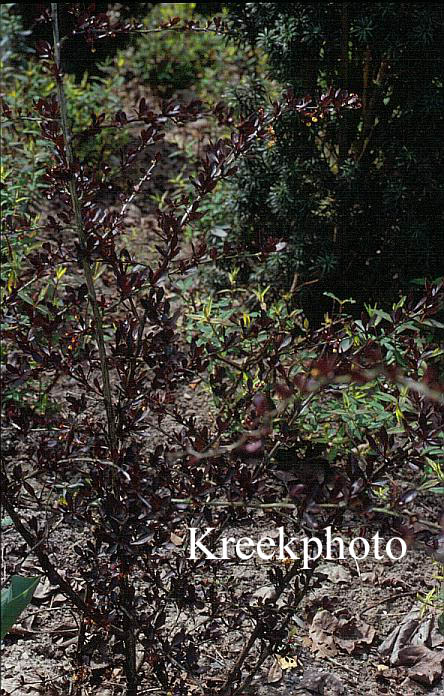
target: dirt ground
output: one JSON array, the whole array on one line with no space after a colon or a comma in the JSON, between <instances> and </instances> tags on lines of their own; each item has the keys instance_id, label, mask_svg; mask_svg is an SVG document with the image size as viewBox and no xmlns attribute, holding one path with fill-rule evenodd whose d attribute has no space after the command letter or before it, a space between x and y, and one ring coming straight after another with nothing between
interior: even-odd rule
<instances>
[{"instance_id":1,"label":"dirt ground","mask_svg":"<svg viewBox=\"0 0 444 696\"><path fill-rule=\"evenodd\" d=\"M420 618L417 594L424 596L435 584L436 565L425 554L411 549L402 560L360 561L358 565L351 559L321 563L311 590L294 616L290 627L291 647L290 655L280 665L276 657L268 660L247 693L259 695L325 694L376 695L437 696L443 693L442 672L429 687L421 683L406 661L400 666L392 664L394 658L393 649L380 653L381 646L393 632L413 619L420 631L419 642L407 634L401 647L418 646L423 639L429 651L428 656L444 665L444 638L436 629L436 617L433 609ZM85 681L80 691L72 691L75 683L76 619L63 597L48 582L43 581L38 588L33 601L4 642L2 653L2 696L41 695L80 693L84 696L117 696L123 694L121 666L109 667L106 645L92 658L86 670ZM271 563L281 562L233 559L218 562L217 577L220 583L235 583L240 592L249 590L252 603L266 597L271 587L266 573ZM222 637L205 646L203 653L207 659L203 677L222 678L243 647L245 634L226 638ZM85 534L73 525L58 528L53 535L53 547L65 549L60 556L63 571L75 567L76 556L71 547L81 543ZM13 528L5 528L3 542L4 574L9 573L22 556L23 544ZM275 533L268 520L258 511L255 527L227 530L227 535L257 537ZM157 683L147 674L141 686L141 694L163 694ZM21 567L21 572L37 575L41 572L31 553ZM338 621L346 624L346 632L339 632ZM190 680L190 695L196 693ZM190 617L183 620L189 629ZM431 662L426 670L434 668Z\"/></svg>"}]
</instances>

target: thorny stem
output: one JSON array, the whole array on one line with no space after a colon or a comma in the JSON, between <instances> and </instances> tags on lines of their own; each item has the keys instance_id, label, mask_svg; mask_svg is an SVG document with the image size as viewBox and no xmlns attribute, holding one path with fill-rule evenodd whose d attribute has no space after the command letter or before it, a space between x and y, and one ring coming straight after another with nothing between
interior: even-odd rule
<instances>
[{"instance_id":1,"label":"thorny stem","mask_svg":"<svg viewBox=\"0 0 444 696\"><path fill-rule=\"evenodd\" d=\"M71 144L72 137L68 121L66 97L64 90L61 68L60 41L58 14L58 3L51 3L55 62L57 70L56 81L61 124L64 140L67 164L70 170L70 174L68 186L75 218L75 224L81 248L81 261L94 318L94 332L98 348L100 360L103 385L103 398L107 417L108 435L110 448L114 456L116 456L118 447L115 419L105 345L102 316L97 299L94 282L93 272L87 256L87 239L84 226L80 202L76 187L76 179L74 171L74 159Z\"/></svg>"},{"instance_id":2,"label":"thorny stem","mask_svg":"<svg viewBox=\"0 0 444 696\"><path fill-rule=\"evenodd\" d=\"M134 595L133 588L130 587L128 578L125 573L120 583L121 600L124 604L124 609L123 624L125 632L123 638L125 658L126 692L126 696L137 696L138 678L136 655L136 624L132 614L134 607Z\"/></svg>"},{"instance_id":3,"label":"thorny stem","mask_svg":"<svg viewBox=\"0 0 444 696\"><path fill-rule=\"evenodd\" d=\"M371 66L372 58L372 54L371 50L368 45L365 50L364 56L363 73L363 94L362 99L364 120L367 112L368 106L368 91L369 87Z\"/></svg>"}]
</instances>

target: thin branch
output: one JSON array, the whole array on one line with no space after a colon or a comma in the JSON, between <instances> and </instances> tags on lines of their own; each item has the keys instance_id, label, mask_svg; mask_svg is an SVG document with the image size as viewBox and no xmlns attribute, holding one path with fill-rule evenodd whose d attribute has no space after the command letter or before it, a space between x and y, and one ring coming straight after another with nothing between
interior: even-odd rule
<instances>
[{"instance_id":1,"label":"thin branch","mask_svg":"<svg viewBox=\"0 0 444 696\"><path fill-rule=\"evenodd\" d=\"M118 34L153 34L163 32L183 33L189 31L199 33L214 33L220 36L234 36L236 34L225 29L217 28L193 26L177 27L179 26L165 27L160 27L143 29L132 26L128 26L127 28L121 27L102 29L81 29L72 31L73 35L84 35L82 34L96 35L99 40L109 37L114 37Z\"/></svg>"},{"instance_id":2,"label":"thin branch","mask_svg":"<svg viewBox=\"0 0 444 696\"><path fill-rule=\"evenodd\" d=\"M293 503L288 502L270 503L250 503L242 501L200 501L204 507L235 507L249 509L259 509L263 510L270 509L292 509L297 510L298 506ZM170 501L175 504L182 504L195 506L197 501L190 498L175 498Z\"/></svg>"},{"instance_id":3,"label":"thin branch","mask_svg":"<svg viewBox=\"0 0 444 696\"><path fill-rule=\"evenodd\" d=\"M349 6L349 2L341 2L341 62L342 84L343 89L347 89L349 82L349 45L350 27ZM347 156L348 150L348 113L343 113L340 119L339 130L339 166L341 166Z\"/></svg>"},{"instance_id":4,"label":"thin branch","mask_svg":"<svg viewBox=\"0 0 444 696\"><path fill-rule=\"evenodd\" d=\"M357 162L361 161L368 148L369 143L375 127L377 103L379 99L382 95L385 84L387 71L389 66L388 62L388 58L384 56L381 61L378 73L374 85L373 93L368 103L368 107L364 117L361 135L356 145L356 152Z\"/></svg>"},{"instance_id":5,"label":"thin branch","mask_svg":"<svg viewBox=\"0 0 444 696\"><path fill-rule=\"evenodd\" d=\"M103 397L107 418L109 444L114 456L117 452L117 439L114 412L105 344L102 317L95 290L93 271L86 253L87 241L82 214L81 205L76 186L76 178L74 172L74 159L71 144L72 137L68 121L66 97L64 89L61 68L60 39L58 13L58 3L51 3L55 62L57 68L56 81L62 131L64 140L67 164L71 172L68 185L75 218L76 228L82 250L82 265L94 318L94 330L99 352L103 385Z\"/></svg>"}]
</instances>

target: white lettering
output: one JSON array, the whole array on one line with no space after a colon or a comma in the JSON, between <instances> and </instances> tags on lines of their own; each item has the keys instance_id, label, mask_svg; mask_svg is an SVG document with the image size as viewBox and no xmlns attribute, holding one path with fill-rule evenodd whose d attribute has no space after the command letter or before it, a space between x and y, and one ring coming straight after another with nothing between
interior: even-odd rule
<instances>
[{"instance_id":1,"label":"white lettering","mask_svg":"<svg viewBox=\"0 0 444 696\"><path fill-rule=\"evenodd\" d=\"M214 528L207 528L205 533L196 541L196 532L198 532L197 528L190 528L190 560L196 560L196 546L205 554L207 559L212 560L218 560L216 556L205 547L201 542Z\"/></svg>"},{"instance_id":2,"label":"white lettering","mask_svg":"<svg viewBox=\"0 0 444 696\"><path fill-rule=\"evenodd\" d=\"M303 543L303 557L304 561L303 565L303 569L309 569L308 561L313 559L313 561L318 559L322 553L322 544L321 540L315 537L308 539L304 536ZM317 549L317 555L310 556L308 552L308 547L311 542L316 543Z\"/></svg>"},{"instance_id":3,"label":"white lettering","mask_svg":"<svg viewBox=\"0 0 444 696\"><path fill-rule=\"evenodd\" d=\"M388 557L392 560L399 560L405 556L407 552L407 545L405 541L401 538L397 537L393 537L387 542L386 547L386 553ZM392 553L391 549L393 541L398 541L401 547L401 556L395 557Z\"/></svg>"},{"instance_id":4,"label":"white lettering","mask_svg":"<svg viewBox=\"0 0 444 696\"><path fill-rule=\"evenodd\" d=\"M341 560L345 560L344 553L344 542L342 538L338 537L332 538L331 526L326 527L326 540L327 552L325 556L326 560L335 560L332 556L332 551L331 547L333 543L338 543L339 547L339 554L338 558Z\"/></svg>"},{"instance_id":5,"label":"white lettering","mask_svg":"<svg viewBox=\"0 0 444 696\"><path fill-rule=\"evenodd\" d=\"M283 560L287 558L290 558L296 561L297 557L289 548L290 545L298 539L292 537L289 542L285 546L284 543L285 539L284 538L284 527L278 528L279 534L279 560ZM285 550L286 554L283 554Z\"/></svg>"},{"instance_id":6,"label":"white lettering","mask_svg":"<svg viewBox=\"0 0 444 696\"><path fill-rule=\"evenodd\" d=\"M229 543L235 544L236 542L235 538L233 537L224 537L222 540L222 553L221 560L226 560L229 558L228 553L228 547L227 549Z\"/></svg>"},{"instance_id":7,"label":"white lettering","mask_svg":"<svg viewBox=\"0 0 444 696\"><path fill-rule=\"evenodd\" d=\"M365 539L360 537L352 540L349 545L349 552L352 557L356 560L363 560L367 557L370 550L370 543ZM358 556L355 551L355 544L357 544L361 542L364 547L364 556Z\"/></svg>"},{"instance_id":8,"label":"white lettering","mask_svg":"<svg viewBox=\"0 0 444 696\"><path fill-rule=\"evenodd\" d=\"M379 532L378 532L371 538L374 542L374 556L375 560L382 560L383 556L379 554L379 545L380 539Z\"/></svg>"},{"instance_id":9,"label":"white lettering","mask_svg":"<svg viewBox=\"0 0 444 696\"><path fill-rule=\"evenodd\" d=\"M241 545L245 545L248 548L254 547L255 545L254 541L248 537L243 537L237 541L236 546L236 556L242 560L246 560L251 559L254 554L254 550L247 554L241 549Z\"/></svg>"},{"instance_id":10,"label":"white lettering","mask_svg":"<svg viewBox=\"0 0 444 696\"><path fill-rule=\"evenodd\" d=\"M266 544L271 547L276 547L274 540L269 537L262 537L257 544L257 552L259 557L263 560L272 560L274 556L274 551L269 555L265 554L262 548L262 544Z\"/></svg>"}]
</instances>

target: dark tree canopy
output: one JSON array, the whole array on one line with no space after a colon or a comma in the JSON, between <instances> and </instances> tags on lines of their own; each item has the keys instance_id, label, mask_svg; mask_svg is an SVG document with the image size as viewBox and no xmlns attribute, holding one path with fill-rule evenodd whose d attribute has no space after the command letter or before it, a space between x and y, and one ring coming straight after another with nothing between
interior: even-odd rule
<instances>
[{"instance_id":1,"label":"dark tree canopy","mask_svg":"<svg viewBox=\"0 0 444 696\"><path fill-rule=\"evenodd\" d=\"M443 272L441 259L443 195L442 182L443 141L443 9L440 3L229 3L230 14L241 44L260 46L267 53L270 77L294 89L296 95L312 94L331 85L343 87L361 95L363 108L331 121L308 124L291 117L277 129L274 147L257 148L256 157L243 164L238 179L236 209L238 232L253 248L261 237L280 235L288 242L287 255L279 270L279 277L289 286L296 270L306 279L322 278L314 287L316 295L326 289L362 300L387 298L415 277L435 277Z\"/></svg>"}]
</instances>

